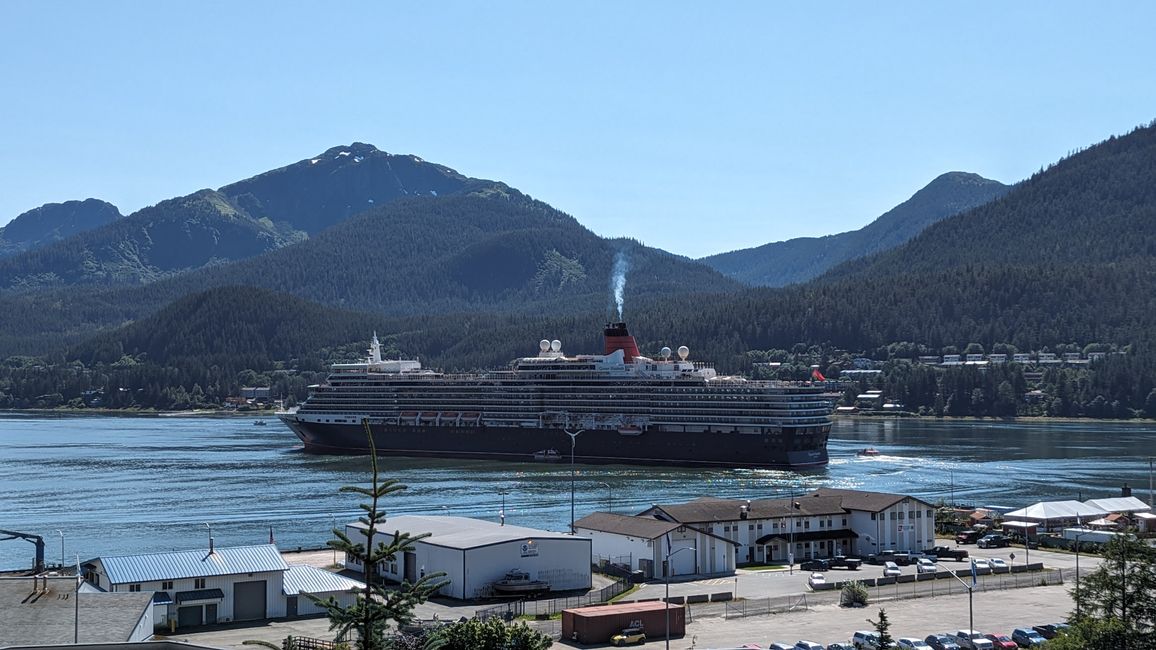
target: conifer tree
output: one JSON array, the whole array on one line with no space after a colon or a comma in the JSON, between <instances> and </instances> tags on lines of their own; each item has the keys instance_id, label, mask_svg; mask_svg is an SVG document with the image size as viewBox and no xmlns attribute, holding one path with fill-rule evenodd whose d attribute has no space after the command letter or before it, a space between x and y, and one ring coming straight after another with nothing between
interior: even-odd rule
<instances>
[{"instance_id":1,"label":"conifer tree","mask_svg":"<svg viewBox=\"0 0 1156 650\"><path fill-rule=\"evenodd\" d=\"M328 543L331 547L360 562L364 570L365 588L352 606L341 605L333 597L323 600L310 595L309 598L326 609L330 622L330 628L340 640L354 629L358 635L357 646L358 650L381 650L386 647L385 634L391 623L400 626L413 621L413 609L446 584L441 572L427 574L412 583L405 579L397 589L388 589L381 583L377 574L378 568L383 562L392 562L414 548L414 543L426 537L429 533L414 535L399 531L390 534L385 532L386 514L380 507L381 500L408 487L393 479L382 480L379 476L375 444L367 420L362 420L368 439L372 472L370 487L342 486L339 491L362 495L369 501L358 505L366 514L358 519L364 526L364 542L354 541L341 529L332 530L336 538Z\"/></svg>"},{"instance_id":2,"label":"conifer tree","mask_svg":"<svg viewBox=\"0 0 1156 650\"><path fill-rule=\"evenodd\" d=\"M876 643L877 647L884 648L888 648L892 646L894 641L889 632L890 624L884 608L879 610L879 621L866 620L873 626L877 633L878 637Z\"/></svg>"}]
</instances>

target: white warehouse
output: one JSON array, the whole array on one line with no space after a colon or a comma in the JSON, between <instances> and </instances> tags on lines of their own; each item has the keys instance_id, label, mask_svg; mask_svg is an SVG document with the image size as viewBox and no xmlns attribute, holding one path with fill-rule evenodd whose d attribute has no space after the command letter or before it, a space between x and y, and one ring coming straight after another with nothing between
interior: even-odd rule
<instances>
[{"instance_id":1,"label":"white warehouse","mask_svg":"<svg viewBox=\"0 0 1156 650\"><path fill-rule=\"evenodd\" d=\"M472 599L488 595L492 585L512 570L525 571L531 579L548 582L552 592L591 588L591 540L583 537L517 526L504 525L466 517L409 515L389 518L375 537L374 545L391 537L395 531L412 535L429 534L395 562L384 564L378 568L379 575L396 582L407 580L412 582L430 573L443 572L448 583L437 593L451 598ZM346 525L346 534L355 542L364 540L365 524L356 522ZM346 568L364 572L364 568L354 558L346 556Z\"/></svg>"}]
</instances>

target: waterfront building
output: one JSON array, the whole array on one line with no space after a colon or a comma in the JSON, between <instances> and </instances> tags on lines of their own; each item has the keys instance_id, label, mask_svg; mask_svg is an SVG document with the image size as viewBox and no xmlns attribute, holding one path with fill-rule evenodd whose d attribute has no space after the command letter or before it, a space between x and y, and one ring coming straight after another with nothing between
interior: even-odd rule
<instances>
[{"instance_id":1,"label":"waterfront building","mask_svg":"<svg viewBox=\"0 0 1156 650\"><path fill-rule=\"evenodd\" d=\"M592 551L596 560L627 567L632 571L641 571L646 578L660 578L668 576L734 574L737 542L691 525L647 517L595 512L575 522L575 533L592 539ZM678 553L681 548L695 549L693 552ZM665 566L669 555L670 567Z\"/></svg>"},{"instance_id":2,"label":"waterfront building","mask_svg":"<svg viewBox=\"0 0 1156 650\"><path fill-rule=\"evenodd\" d=\"M394 532L428 536L415 542L413 550L404 553L394 561L380 564L377 573L391 582L416 581L429 573L444 572L447 583L436 593L452 598L469 599L490 595L493 585L515 571L526 574L530 580L546 582L552 591L590 589L592 585L591 556L591 540L585 537L518 526L511 526L467 517L406 515L389 518L376 535L374 544L391 539ZM365 540L365 523L354 522L345 525L346 534L355 542ZM364 573L364 567L356 558L347 555L344 562L347 568Z\"/></svg>"}]
</instances>

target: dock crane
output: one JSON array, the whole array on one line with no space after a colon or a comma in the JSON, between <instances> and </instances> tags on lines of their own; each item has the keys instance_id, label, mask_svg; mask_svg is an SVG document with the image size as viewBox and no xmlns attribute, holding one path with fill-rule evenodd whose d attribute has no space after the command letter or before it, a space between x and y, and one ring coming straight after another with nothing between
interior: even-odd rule
<instances>
[{"instance_id":1,"label":"dock crane","mask_svg":"<svg viewBox=\"0 0 1156 650\"><path fill-rule=\"evenodd\" d=\"M3 541L20 538L30 542L35 545L35 561L33 569L33 573L40 573L44 571L45 567L45 543L42 537L38 535L5 530L0 530L0 535L7 535L7 537L0 537L0 541Z\"/></svg>"}]
</instances>

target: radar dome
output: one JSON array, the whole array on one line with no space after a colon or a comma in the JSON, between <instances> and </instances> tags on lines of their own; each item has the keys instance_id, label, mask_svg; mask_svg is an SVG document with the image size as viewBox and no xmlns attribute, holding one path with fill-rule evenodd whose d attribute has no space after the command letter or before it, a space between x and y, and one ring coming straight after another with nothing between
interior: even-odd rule
<instances>
[{"instance_id":1,"label":"radar dome","mask_svg":"<svg viewBox=\"0 0 1156 650\"><path fill-rule=\"evenodd\" d=\"M670 347L663 347L660 351L660 355L664 358L670 358L672 351Z\"/></svg>"},{"instance_id":2,"label":"radar dome","mask_svg":"<svg viewBox=\"0 0 1156 650\"><path fill-rule=\"evenodd\" d=\"M540 351L544 352L550 349L550 341L546 339L542 339L539 344Z\"/></svg>"},{"instance_id":3,"label":"radar dome","mask_svg":"<svg viewBox=\"0 0 1156 650\"><path fill-rule=\"evenodd\" d=\"M690 351L687 346L683 345L678 348L677 352L680 359L684 361L686 360L688 356Z\"/></svg>"},{"instance_id":4,"label":"radar dome","mask_svg":"<svg viewBox=\"0 0 1156 650\"><path fill-rule=\"evenodd\" d=\"M562 345L560 340L554 339L556 340L551 341L550 346L551 351L556 352L560 352Z\"/></svg>"}]
</instances>

